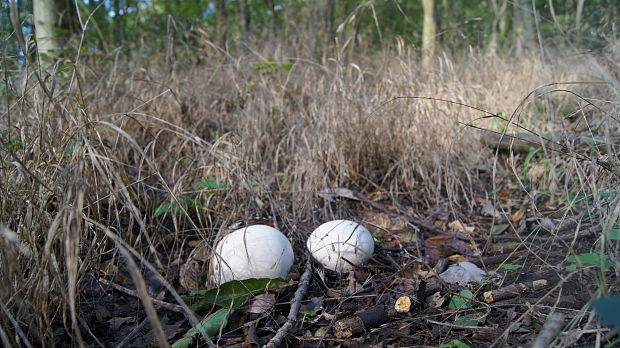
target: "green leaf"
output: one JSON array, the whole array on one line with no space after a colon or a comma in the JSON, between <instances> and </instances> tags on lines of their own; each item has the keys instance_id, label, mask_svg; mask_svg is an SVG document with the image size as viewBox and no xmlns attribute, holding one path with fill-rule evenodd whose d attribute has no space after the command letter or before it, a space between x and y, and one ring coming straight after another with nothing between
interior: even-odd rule
<instances>
[{"instance_id":1,"label":"green leaf","mask_svg":"<svg viewBox=\"0 0 620 348\"><path fill-rule=\"evenodd\" d=\"M193 341L193 337L184 337L174 342L171 347L174 348L187 348L191 345Z\"/></svg>"},{"instance_id":2,"label":"green leaf","mask_svg":"<svg viewBox=\"0 0 620 348\"><path fill-rule=\"evenodd\" d=\"M217 335L221 329L225 327L227 323L227 317L233 309L227 308L222 308L206 317L196 326L192 328L185 333L184 337L176 341L172 344L172 348L186 348L191 345L198 334L203 333L210 337Z\"/></svg>"},{"instance_id":3,"label":"green leaf","mask_svg":"<svg viewBox=\"0 0 620 348\"><path fill-rule=\"evenodd\" d=\"M571 272L575 271L577 269L577 265L575 264L571 264L566 267L566 271Z\"/></svg>"},{"instance_id":4,"label":"green leaf","mask_svg":"<svg viewBox=\"0 0 620 348\"><path fill-rule=\"evenodd\" d=\"M607 255L603 255L596 253L583 253L581 254L568 256L566 260L571 263L578 265L576 266L592 265L597 266L603 269L607 269L614 266L613 262L609 258Z\"/></svg>"},{"instance_id":5,"label":"green leaf","mask_svg":"<svg viewBox=\"0 0 620 348\"><path fill-rule=\"evenodd\" d=\"M287 176L286 175L286 173L282 172L276 172L274 175L274 176L279 177Z\"/></svg>"},{"instance_id":6,"label":"green leaf","mask_svg":"<svg viewBox=\"0 0 620 348\"><path fill-rule=\"evenodd\" d=\"M20 148L24 148L24 146L22 142L17 139L13 138L12 138L7 141L6 142L6 146L11 147Z\"/></svg>"},{"instance_id":7,"label":"green leaf","mask_svg":"<svg viewBox=\"0 0 620 348\"><path fill-rule=\"evenodd\" d=\"M602 320L616 328L620 328L620 296L609 296L607 297L601 297L593 300L592 305L596 313Z\"/></svg>"},{"instance_id":8,"label":"green leaf","mask_svg":"<svg viewBox=\"0 0 620 348\"><path fill-rule=\"evenodd\" d=\"M519 269L523 267L522 265L508 264L503 264L499 267L506 270L515 270Z\"/></svg>"},{"instance_id":9,"label":"green leaf","mask_svg":"<svg viewBox=\"0 0 620 348\"><path fill-rule=\"evenodd\" d=\"M620 230L618 229L612 229L609 234L608 237L608 239L613 240L620 240Z\"/></svg>"},{"instance_id":10,"label":"green leaf","mask_svg":"<svg viewBox=\"0 0 620 348\"><path fill-rule=\"evenodd\" d=\"M460 317L454 321L454 324L458 325L467 326L478 326L478 324L482 324L486 321L484 317L480 318L475 315L465 315Z\"/></svg>"},{"instance_id":11,"label":"green leaf","mask_svg":"<svg viewBox=\"0 0 620 348\"><path fill-rule=\"evenodd\" d=\"M454 309L463 309L470 308L473 304L472 300L474 296L470 290L462 290L457 294L452 296L449 304L447 308Z\"/></svg>"},{"instance_id":12,"label":"green leaf","mask_svg":"<svg viewBox=\"0 0 620 348\"><path fill-rule=\"evenodd\" d=\"M154 212L155 217L159 217L171 211L171 200L167 199L156 209L155 214Z\"/></svg>"},{"instance_id":13,"label":"green leaf","mask_svg":"<svg viewBox=\"0 0 620 348\"><path fill-rule=\"evenodd\" d=\"M467 344L460 341L461 340L454 339L448 343L439 345L439 348L472 348Z\"/></svg>"},{"instance_id":14,"label":"green leaf","mask_svg":"<svg viewBox=\"0 0 620 348\"><path fill-rule=\"evenodd\" d=\"M154 213L155 217L170 213L180 216L182 215L182 211L181 207L185 207L186 210L192 209L197 211L200 206L200 201L196 199L192 198L177 198L177 200L167 199L158 207Z\"/></svg>"},{"instance_id":15,"label":"green leaf","mask_svg":"<svg viewBox=\"0 0 620 348\"><path fill-rule=\"evenodd\" d=\"M220 330L226 325L227 321L226 319L232 310L231 308L222 308L217 311L211 314L205 318L195 327L189 330L186 334L186 336L194 336L199 333L202 332L209 336L213 336L219 333Z\"/></svg>"},{"instance_id":16,"label":"green leaf","mask_svg":"<svg viewBox=\"0 0 620 348\"><path fill-rule=\"evenodd\" d=\"M491 227L491 234L493 235L497 235L502 233L508 229L509 228L509 224L499 224Z\"/></svg>"},{"instance_id":17,"label":"green leaf","mask_svg":"<svg viewBox=\"0 0 620 348\"><path fill-rule=\"evenodd\" d=\"M209 305L219 305L223 307L235 309L243 305L252 297L265 291L284 288L292 284L288 283L281 278L272 279L266 278L253 278L251 279L230 281L223 284L218 287L204 291L195 292L189 293L193 296L197 296L202 297L199 302L191 306L191 309L195 311L204 308Z\"/></svg>"},{"instance_id":18,"label":"green leaf","mask_svg":"<svg viewBox=\"0 0 620 348\"><path fill-rule=\"evenodd\" d=\"M192 190L198 190L203 188L218 189L222 189L229 188L229 185L225 182L224 181L218 182L216 179L212 178L207 178L207 179L199 181L192 187Z\"/></svg>"}]
</instances>

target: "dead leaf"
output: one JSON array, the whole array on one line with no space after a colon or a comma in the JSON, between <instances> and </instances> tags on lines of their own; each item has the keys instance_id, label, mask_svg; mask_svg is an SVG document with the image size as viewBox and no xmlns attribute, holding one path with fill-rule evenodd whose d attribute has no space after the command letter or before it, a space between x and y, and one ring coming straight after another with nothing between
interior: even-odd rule
<instances>
[{"instance_id":1,"label":"dead leaf","mask_svg":"<svg viewBox=\"0 0 620 348\"><path fill-rule=\"evenodd\" d=\"M499 225L494 225L492 226L490 231L492 235L498 235L502 233L507 230L510 225L508 224L497 224Z\"/></svg>"},{"instance_id":2,"label":"dead leaf","mask_svg":"<svg viewBox=\"0 0 620 348\"><path fill-rule=\"evenodd\" d=\"M466 261L466 259L463 255L457 254L455 254L448 257L447 258L448 260L453 262L457 264Z\"/></svg>"},{"instance_id":3,"label":"dead leaf","mask_svg":"<svg viewBox=\"0 0 620 348\"><path fill-rule=\"evenodd\" d=\"M426 302L429 307L434 308L440 308L443 304L445 301L445 297L443 297L439 291L437 291L430 296L426 298Z\"/></svg>"},{"instance_id":4,"label":"dead leaf","mask_svg":"<svg viewBox=\"0 0 620 348\"><path fill-rule=\"evenodd\" d=\"M135 319L132 317L116 317L109 320L108 319L108 323L111 331L118 331L121 326L129 321Z\"/></svg>"},{"instance_id":5,"label":"dead leaf","mask_svg":"<svg viewBox=\"0 0 620 348\"><path fill-rule=\"evenodd\" d=\"M433 261L437 261L441 258L457 253L468 255L472 254L472 249L469 244L452 236L445 234L440 234L427 238L424 243L426 256Z\"/></svg>"},{"instance_id":6,"label":"dead leaf","mask_svg":"<svg viewBox=\"0 0 620 348\"><path fill-rule=\"evenodd\" d=\"M346 198L354 200L361 200L357 196L354 191L344 188L329 188L321 192L317 192L318 196L330 202L335 202L335 198L340 198L338 197Z\"/></svg>"},{"instance_id":7,"label":"dead leaf","mask_svg":"<svg viewBox=\"0 0 620 348\"><path fill-rule=\"evenodd\" d=\"M452 284L466 285L471 282L478 283L487 273L474 264L469 262L461 262L455 265L452 265L444 272L438 276L447 283Z\"/></svg>"},{"instance_id":8,"label":"dead leaf","mask_svg":"<svg viewBox=\"0 0 620 348\"><path fill-rule=\"evenodd\" d=\"M463 224L460 220L455 220L448 224L449 227L458 232L466 236L479 236L479 234L475 233L475 227L473 226L467 226Z\"/></svg>"},{"instance_id":9,"label":"dead leaf","mask_svg":"<svg viewBox=\"0 0 620 348\"><path fill-rule=\"evenodd\" d=\"M518 211L511 215L511 220L515 222L517 222L523 218L525 212L525 208L523 207L521 207Z\"/></svg>"},{"instance_id":10,"label":"dead leaf","mask_svg":"<svg viewBox=\"0 0 620 348\"><path fill-rule=\"evenodd\" d=\"M366 211L363 215L363 220L369 225L373 225L377 228L388 230L394 232L401 231L407 229L407 225L408 221L404 217L396 216L392 216L386 213L376 213L372 211Z\"/></svg>"},{"instance_id":11,"label":"dead leaf","mask_svg":"<svg viewBox=\"0 0 620 348\"><path fill-rule=\"evenodd\" d=\"M323 326L321 326L315 331L314 336L315 337L327 337L328 332L327 327Z\"/></svg>"},{"instance_id":12,"label":"dead leaf","mask_svg":"<svg viewBox=\"0 0 620 348\"><path fill-rule=\"evenodd\" d=\"M179 274L179 280L181 284L186 290L193 291L205 289L208 270L207 269L207 262L210 256L210 251L211 249L208 244L203 241L195 247L189 255L186 262L180 267Z\"/></svg>"},{"instance_id":13,"label":"dead leaf","mask_svg":"<svg viewBox=\"0 0 620 348\"><path fill-rule=\"evenodd\" d=\"M502 214L494 207L491 201L487 200L486 199L482 205L482 213L484 216L488 216L493 217L497 219L501 219L502 218Z\"/></svg>"},{"instance_id":14,"label":"dead leaf","mask_svg":"<svg viewBox=\"0 0 620 348\"><path fill-rule=\"evenodd\" d=\"M271 293L266 293L255 296L248 310L249 313L256 314L262 314L270 311L274 307L276 303L276 299L275 294Z\"/></svg>"},{"instance_id":15,"label":"dead leaf","mask_svg":"<svg viewBox=\"0 0 620 348\"><path fill-rule=\"evenodd\" d=\"M111 317L111 314L109 310L105 307L101 305L96 305L95 308L95 317L96 317L98 321L103 321Z\"/></svg>"}]
</instances>

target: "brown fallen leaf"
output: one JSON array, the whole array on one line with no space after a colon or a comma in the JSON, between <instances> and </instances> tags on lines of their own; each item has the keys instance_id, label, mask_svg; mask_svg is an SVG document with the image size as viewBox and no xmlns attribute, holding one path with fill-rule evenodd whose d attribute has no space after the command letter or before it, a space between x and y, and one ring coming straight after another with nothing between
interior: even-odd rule
<instances>
[{"instance_id":1,"label":"brown fallen leaf","mask_svg":"<svg viewBox=\"0 0 620 348\"><path fill-rule=\"evenodd\" d=\"M275 306L276 302L276 298L274 293L264 293L254 297L248 310L249 313L256 314L262 314L270 311Z\"/></svg>"},{"instance_id":2,"label":"brown fallen leaf","mask_svg":"<svg viewBox=\"0 0 620 348\"><path fill-rule=\"evenodd\" d=\"M517 222L522 219L525 213L525 208L523 207L521 207L518 211L511 215L511 219L513 222Z\"/></svg>"},{"instance_id":3,"label":"brown fallen leaf","mask_svg":"<svg viewBox=\"0 0 620 348\"><path fill-rule=\"evenodd\" d=\"M447 225L455 231L460 233L465 236L479 236L479 234L474 232L476 227L472 226L467 226L464 224L459 220L455 220L450 223Z\"/></svg>"},{"instance_id":4,"label":"brown fallen leaf","mask_svg":"<svg viewBox=\"0 0 620 348\"><path fill-rule=\"evenodd\" d=\"M207 267L207 261L209 258L211 249L207 243L203 242L195 247L189 255L185 263L180 267L179 276L179 280L181 284L186 290L193 291L205 289L208 270Z\"/></svg>"},{"instance_id":5,"label":"brown fallen leaf","mask_svg":"<svg viewBox=\"0 0 620 348\"><path fill-rule=\"evenodd\" d=\"M424 241L426 256L433 261L437 261L441 258L449 256L456 253L467 255L472 255L472 248L468 243L446 234L439 234L428 238Z\"/></svg>"}]
</instances>

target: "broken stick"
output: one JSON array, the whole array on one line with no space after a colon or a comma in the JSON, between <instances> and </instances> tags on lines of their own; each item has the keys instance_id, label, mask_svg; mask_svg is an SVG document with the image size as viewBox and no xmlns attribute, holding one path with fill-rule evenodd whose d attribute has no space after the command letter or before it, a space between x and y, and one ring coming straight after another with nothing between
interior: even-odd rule
<instances>
[{"instance_id":1,"label":"broken stick","mask_svg":"<svg viewBox=\"0 0 620 348\"><path fill-rule=\"evenodd\" d=\"M522 283L518 283L507 286L506 287L490 291L484 292L483 296L485 302L490 303L497 301L516 297L524 293L531 291L536 291L542 289L546 287L548 283L544 278L539 280L531 281Z\"/></svg>"},{"instance_id":2,"label":"broken stick","mask_svg":"<svg viewBox=\"0 0 620 348\"><path fill-rule=\"evenodd\" d=\"M365 332L370 329L378 326L388 321L390 316L385 306L379 305L357 313L354 316L340 320L334 324L334 328L335 336L339 338L349 338Z\"/></svg>"},{"instance_id":3,"label":"broken stick","mask_svg":"<svg viewBox=\"0 0 620 348\"><path fill-rule=\"evenodd\" d=\"M308 258L304 272L301 277L298 289L296 290L286 323L280 328L274 336L263 348L275 348L279 346L290 329L295 323L297 320L297 315L301 306L302 301L309 284L312 274L312 270L310 258Z\"/></svg>"}]
</instances>

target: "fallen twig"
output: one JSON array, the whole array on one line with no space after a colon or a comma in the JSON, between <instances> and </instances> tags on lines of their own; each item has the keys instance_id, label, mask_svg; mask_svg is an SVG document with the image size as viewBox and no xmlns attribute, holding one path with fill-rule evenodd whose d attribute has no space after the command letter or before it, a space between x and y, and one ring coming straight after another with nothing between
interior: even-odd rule
<instances>
[{"instance_id":1,"label":"fallen twig","mask_svg":"<svg viewBox=\"0 0 620 348\"><path fill-rule=\"evenodd\" d=\"M276 334L263 348L274 348L280 345L285 336L297 320L297 315L301 306L302 301L311 279L312 272L311 261L309 257L304 272L301 277L299 287L295 293L293 302L292 302L287 321L282 327L280 327Z\"/></svg>"},{"instance_id":2,"label":"fallen twig","mask_svg":"<svg viewBox=\"0 0 620 348\"><path fill-rule=\"evenodd\" d=\"M334 324L335 336L339 338L349 338L356 335L378 326L388 321L390 317L390 315L384 305L378 305L362 311L358 312L354 316L340 320Z\"/></svg>"},{"instance_id":3,"label":"fallen twig","mask_svg":"<svg viewBox=\"0 0 620 348\"><path fill-rule=\"evenodd\" d=\"M543 348L550 347L552 342L555 338L561 331L564 326L564 314L555 312L548 318L538 336L533 344L530 348Z\"/></svg>"},{"instance_id":4,"label":"fallen twig","mask_svg":"<svg viewBox=\"0 0 620 348\"><path fill-rule=\"evenodd\" d=\"M117 344L115 348L121 348L125 346L130 340L134 338L137 333L145 326L148 321L148 318L146 318L132 330L119 344Z\"/></svg>"},{"instance_id":5,"label":"fallen twig","mask_svg":"<svg viewBox=\"0 0 620 348\"><path fill-rule=\"evenodd\" d=\"M98 281L103 284L112 287L116 290L137 298L141 298L137 291L129 289L125 287L108 280L104 278L99 278ZM161 307L169 310L180 313L186 313L185 309L181 306L170 303L156 299L151 297L151 301L155 304Z\"/></svg>"},{"instance_id":6,"label":"fallen twig","mask_svg":"<svg viewBox=\"0 0 620 348\"><path fill-rule=\"evenodd\" d=\"M546 287L548 283L546 279L537 280L521 283L512 284L508 286L498 289L490 291L484 292L483 296L485 302L490 303L497 301L516 297L523 293L530 291L535 291L540 290Z\"/></svg>"}]
</instances>

